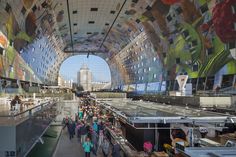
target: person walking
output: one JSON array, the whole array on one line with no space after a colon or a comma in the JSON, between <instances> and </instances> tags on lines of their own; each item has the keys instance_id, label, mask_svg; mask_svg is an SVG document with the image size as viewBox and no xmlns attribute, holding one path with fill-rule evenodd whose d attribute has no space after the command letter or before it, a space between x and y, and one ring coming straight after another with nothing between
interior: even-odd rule
<instances>
[{"instance_id":1,"label":"person walking","mask_svg":"<svg viewBox=\"0 0 236 157\"><path fill-rule=\"evenodd\" d=\"M113 147L112 152L112 157L120 157L120 145L116 142Z\"/></svg>"},{"instance_id":2,"label":"person walking","mask_svg":"<svg viewBox=\"0 0 236 157\"><path fill-rule=\"evenodd\" d=\"M69 123L68 126L69 139L71 140L73 138L74 134L74 132L73 128L74 130L73 123Z\"/></svg>"},{"instance_id":3,"label":"person walking","mask_svg":"<svg viewBox=\"0 0 236 157\"><path fill-rule=\"evenodd\" d=\"M90 157L90 153L93 146L93 145L90 140L91 139L87 137L85 142L84 142L82 146L85 152L85 157Z\"/></svg>"},{"instance_id":4,"label":"person walking","mask_svg":"<svg viewBox=\"0 0 236 157\"><path fill-rule=\"evenodd\" d=\"M104 157L108 157L109 153L109 142L107 138L105 136L104 138L102 148L102 150Z\"/></svg>"},{"instance_id":5,"label":"person walking","mask_svg":"<svg viewBox=\"0 0 236 157\"><path fill-rule=\"evenodd\" d=\"M85 124L83 120L82 122L82 126L80 128L81 141L82 145L84 143L88 132Z\"/></svg>"},{"instance_id":6,"label":"person walking","mask_svg":"<svg viewBox=\"0 0 236 157\"><path fill-rule=\"evenodd\" d=\"M96 132L94 132L96 131L92 129L91 132L92 132L91 135L92 139L93 147L92 151L95 156L97 155L98 141L98 136Z\"/></svg>"},{"instance_id":7,"label":"person walking","mask_svg":"<svg viewBox=\"0 0 236 157\"><path fill-rule=\"evenodd\" d=\"M82 108L79 108L79 114L78 112L79 120L81 120L83 119L83 113Z\"/></svg>"},{"instance_id":8,"label":"person walking","mask_svg":"<svg viewBox=\"0 0 236 157\"><path fill-rule=\"evenodd\" d=\"M99 149L102 144L104 137L103 130L100 130L99 133L98 148Z\"/></svg>"},{"instance_id":9,"label":"person walking","mask_svg":"<svg viewBox=\"0 0 236 157\"><path fill-rule=\"evenodd\" d=\"M96 119L93 123L93 129L98 135L98 125Z\"/></svg>"}]
</instances>

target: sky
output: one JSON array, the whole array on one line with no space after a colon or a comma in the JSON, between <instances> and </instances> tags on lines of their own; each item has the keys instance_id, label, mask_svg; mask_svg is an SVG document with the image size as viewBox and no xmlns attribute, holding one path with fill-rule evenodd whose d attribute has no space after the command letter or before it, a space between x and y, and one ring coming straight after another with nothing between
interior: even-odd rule
<instances>
[{"instance_id":1,"label":"sky","mask_svg":"<svg viewBox=\"0 0 236 157\"><path fill-rule=\"evenodd\" d=\"M92 73L93 79L93 81L96 81L101 82L99 81L105 82L109 82L111 81L110 70L108 65L106 62L106 61L99 57L92 55L89 56L89 58L87 58L87 55L78 55L70 57L64 61L60 69L60 73L65 79L70 80L71 80L72 78L73 82L77 82L77 73L80 69L83 64L87 64Z\"/></svg>"}]
</instances>

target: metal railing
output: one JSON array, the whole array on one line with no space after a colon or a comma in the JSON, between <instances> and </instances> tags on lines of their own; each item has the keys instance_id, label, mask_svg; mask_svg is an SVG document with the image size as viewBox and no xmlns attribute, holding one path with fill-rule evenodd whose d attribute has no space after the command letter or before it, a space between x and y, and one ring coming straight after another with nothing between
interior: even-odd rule
<instances>
[{"instance_id":1,"label":"metal railing","mask_svg":"<svg viewBox=\"0 0 236 157\"><path fill-rule=\"evenodd\" d=\"M0 125L15 125L24 121L31 117L41 113L46 110L49 109L56 104L56 100L54 99L50 99L52 100L46 100L46 101L32 107L23 111L9 111L9 114L7 115L0 115Z\"/></svg>"}]
</instances>

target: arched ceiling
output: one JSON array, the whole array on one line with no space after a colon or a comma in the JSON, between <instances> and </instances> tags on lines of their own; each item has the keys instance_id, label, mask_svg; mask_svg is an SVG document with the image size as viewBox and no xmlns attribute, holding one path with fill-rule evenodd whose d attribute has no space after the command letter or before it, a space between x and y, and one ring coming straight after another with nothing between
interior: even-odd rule
<instances>
[{"instance_id":1,"label":"arched ceiling","mask_svg":"<svg viewBox=\"0 0 236 157\"><path fill-rule=\"evenodd\" d=\"M234 15L236 8L236 1L234 0L163 0L2 0L0 6L0 16L1 44L6 53L5 57L9 58L10 53L17 53L18 58L23 58L22 62L23 68L19 67L17 63L8 61L1 66L10 71L11 67L18 73L26 74L24 77L16 78L26 80L33 76L42 82L50 84L55 84L57 79L59 68L63 60L73 55L82 54L93 54L105 58L111 69L113 87L124 84L136 84L152 82L159 82L165 80L173 80L178 73L185 72L192 78L236 73L236 63L232 56L235 51L235 43L236 35L234 26L235 20ZM10 77L18 77L16 74L12 76L10 72L5 73L1 69L1 76ZM225 23L228 29L223 29ZM220 70L223 68L227 70Z\"/></svg>"}]
</instances>

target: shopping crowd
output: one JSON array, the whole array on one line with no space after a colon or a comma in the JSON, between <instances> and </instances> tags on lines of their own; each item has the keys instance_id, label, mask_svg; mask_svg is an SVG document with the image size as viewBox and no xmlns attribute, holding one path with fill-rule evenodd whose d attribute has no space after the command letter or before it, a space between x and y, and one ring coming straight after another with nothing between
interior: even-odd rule
<instances>
[{"instance_id":1,"label":"shopping crowd","mask_svg":"<svg viewBox=\"0 0 236 157\"><path fill-rule=\"evenodd\" d=\"M102 155L98 155L100 151L104 157L112 156L113 157L120 157L120 148L119 144L114 141L111 140L111 137L107 128L107 121L103 119L101 111L99 110L95 104L91 104L87 99L82 99L80 105L78 114L74 120L70 117L68 117L64 118L63 122L64 126L64 129L67 128L69 135L69 139L73 139L75 135L77 139L78 137L78 141L82 146L85 153L85 157L90 157L91 153L92 153L96 156L100 156Z\"/></svg>"}]
</instances>

